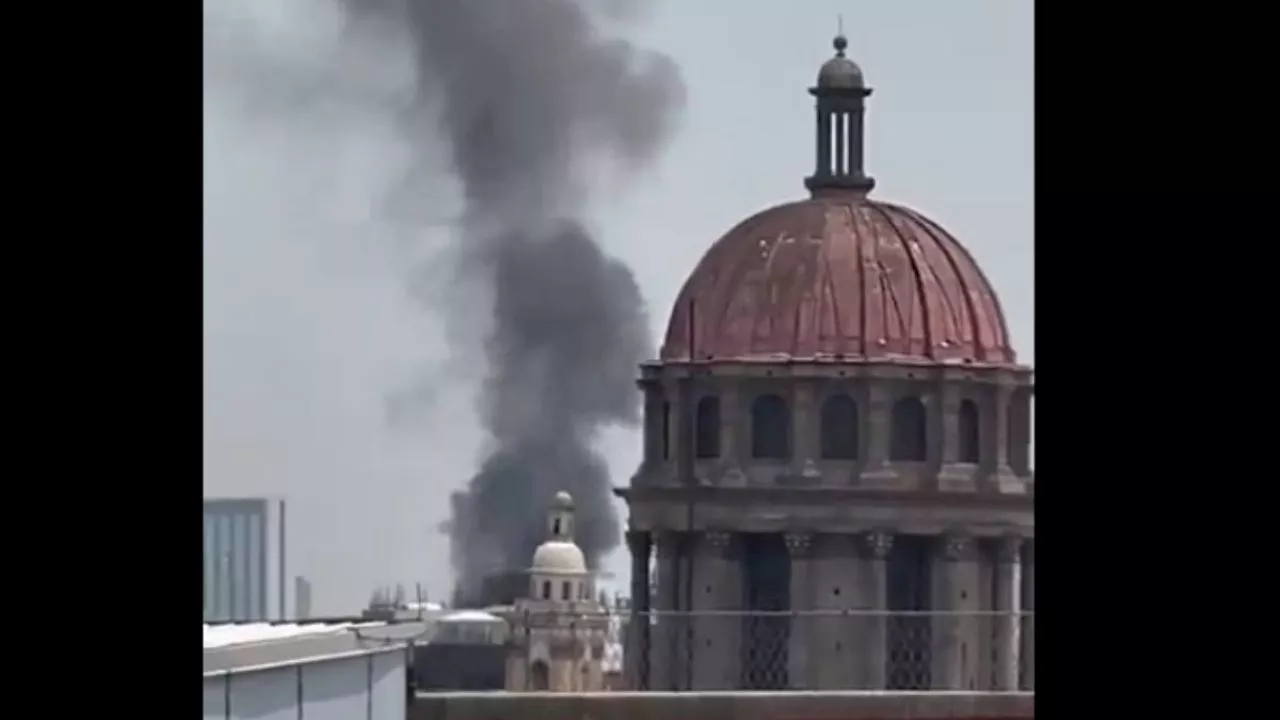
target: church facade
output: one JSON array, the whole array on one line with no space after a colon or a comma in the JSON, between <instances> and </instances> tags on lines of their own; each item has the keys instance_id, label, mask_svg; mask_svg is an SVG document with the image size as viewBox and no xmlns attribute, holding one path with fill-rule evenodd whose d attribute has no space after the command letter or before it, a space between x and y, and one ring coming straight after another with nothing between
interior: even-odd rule
<instances>
[{"instance_id":1,"label":"church facade","mask_svg":"<svg viewBox=\"0 0 1280 720\"><path fill-rule=\"evenodd\" d=\"M511 629L506 670L506 690L520 692L590 692L604 690L606 645L610 639L610 616L598 600L584 554L574 541L574 514L572 498L567 492L558 492L553 500L547 519L547 540L536 549L529 573L529 591L503 613Z\"/></svg>"},{"instance_id":2,"label":"church facade","mask_svg":"<svg viewBox=\"0 0 1280 720\"><path fill-rule=\"evenodd\" d=\"M640 367L645 422L643 462L629 487L617 490L629 507L633 611L625 657L629 684L646 689L1034 689L1034 476L1030 467L1032 369L1018 363L996 292L961 243L920 212L871 197L875 182L863 171L863 114L871 89L837 37L836 56L821 67L816 85L815 171L805 182L810 197L776 206L749 217L714 244L688 278L674 306L659 358Z\"/></svg>"}]
</instances>

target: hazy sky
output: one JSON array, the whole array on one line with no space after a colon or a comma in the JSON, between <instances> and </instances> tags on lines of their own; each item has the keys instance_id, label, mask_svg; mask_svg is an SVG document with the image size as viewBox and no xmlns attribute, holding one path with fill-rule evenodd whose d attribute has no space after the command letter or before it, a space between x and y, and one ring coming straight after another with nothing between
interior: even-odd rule
<instances>
[{"instance_id":1,"label":"hazy sky","mask_svg":"<svg viewBox=\"0 0 1280 720\"><path fill-rule=\"evenodd\" d=\"M207 496L282 495L290 502L290 573L310 577L316 612L354 612L376 584L422 581L437 598L450 588L447 541L435 528L447 515L447 496L473 472L481 441L472 409L471 369L482 359L450 358L439 319L429 312L432 276L418 271L410 289L410 273L449 237L455 190L448 176L414 178L422 197L403 193L412 143L396 119L412 95L412 77L404 48L349 36L336 0L205 0L204 170L204 491ZM651 309L654 350L679 286L705 249L736 222L763 207L804 196L803 177L812 171L813 100L805 91L828 56L837 16L843 13L850 54L875 89L868 110L867 170L879 181L874 195L919 209L951 230L974 254L999 292L1021 360L1033 363L1033 3L1027 0L808 0L797 4L758 0L663 1L629 37L632 41L668 53L680 63L690 95L684 121L669 150L629 193L600 202L593 219L606 248L631 264ZM639 461L639 433L619 430L602 444L617 483L624 483ZM408 394L421 410L390 423L386 399ZM414 384L424 368L437 368L439 383ZM629 565L619 551L609 568L622 575Z\"/></svg>"}]
</instances>

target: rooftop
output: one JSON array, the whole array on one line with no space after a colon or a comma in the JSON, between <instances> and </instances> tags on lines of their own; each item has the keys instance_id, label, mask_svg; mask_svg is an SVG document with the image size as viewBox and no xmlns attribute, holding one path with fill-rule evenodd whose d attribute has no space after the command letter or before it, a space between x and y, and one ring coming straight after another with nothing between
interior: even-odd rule
<instances>
[{"instance_id":1,"label":"rooftop","mask_svg":"<svg viewBox=\"0 0 1280 720\"><path fill-rule=\"evenodd\" d=\"M254 671L338 658L380 653L398 649L427 632L426 624L421 622L392 622L351 620L330 622L211 624L203 625L204 673L206 677L224 674Z\"/></svg>"}]
</instances>

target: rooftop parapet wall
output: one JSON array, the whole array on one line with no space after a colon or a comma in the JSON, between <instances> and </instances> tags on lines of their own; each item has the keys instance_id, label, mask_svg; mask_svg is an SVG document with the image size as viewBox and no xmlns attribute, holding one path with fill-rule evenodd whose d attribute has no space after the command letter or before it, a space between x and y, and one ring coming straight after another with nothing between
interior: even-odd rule
<instances>
[{"instance_id":1,"label":"rooftop parapet wall","mask_svg":"<svg viewBox=\"0 0 1280 720\"><path fill-rule=\"evenodd\" d=\"M410 720L671 720L678 718L689 720L1019 720L1034 718L1034 693L930 692L623 692L576 694L435 693L418 695L409 713Z\"/></svg>"}]
</instances>

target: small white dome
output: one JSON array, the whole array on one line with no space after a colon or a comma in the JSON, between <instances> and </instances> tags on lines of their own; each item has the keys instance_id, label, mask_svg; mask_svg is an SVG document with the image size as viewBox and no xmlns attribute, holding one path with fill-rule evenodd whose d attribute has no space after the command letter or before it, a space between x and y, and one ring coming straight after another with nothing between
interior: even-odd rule
<instances>
[{"instance_id":1,"label":"small white dome","mask_svg":"<svg viewBox=\"0 0 1280 720\"><path fill-rule=\"evenodd\" d=\"M553 497L552 504L552 508L558 510L572 510L574 506L572 497L568 492L561 490L556 493Z\"/></svg>"},{"instance_id":2,"label":"small white dome","mask_svg":"<svg viewBox=\"0 0 1280 720\"><path fill-rule=\"evenodd\" d=\"M562 541L548 541L540 545L534 553L532 571L536 573L567 574L585 574L586 570L585 558L581 550L575 543Z\"/></svg>"}]
</instances>

